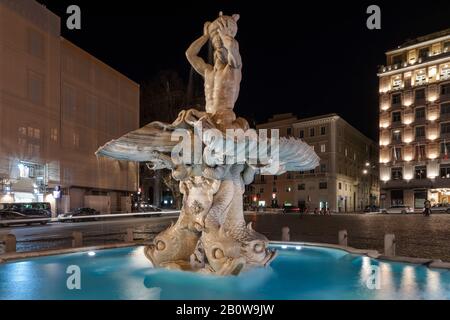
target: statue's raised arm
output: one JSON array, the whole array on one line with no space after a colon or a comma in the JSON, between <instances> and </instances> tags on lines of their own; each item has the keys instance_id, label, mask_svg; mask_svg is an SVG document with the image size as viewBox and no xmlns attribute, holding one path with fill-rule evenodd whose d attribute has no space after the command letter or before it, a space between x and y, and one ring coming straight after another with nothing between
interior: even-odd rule
<instances>
[{"instance_id":1,"label":"statue's raised arm","mask_svg":"<svg viewBox=\"0 0 450 320\"><path fill-rule=\"evenodd\" d=\"M239 51L239 44L234 38L237 31L236 23L239 18L238 14L231 15L231 19L218 19L217 22L218 26L217 33L224 47L227 52L228 65L239 70L242 66L242 60Z\"/></svg>"},{"instance_id":2,"label":"statue's raised arm","mask_svg":"<svg viewBox=\"0 0 450 320\"><path fill-rule=\"evenodd\" d=\"M186 51L186 55L187 59L192 66L196 71L198 73L203 77L205 76L205 71L214 67L207 63L199 56L199 52L209 39L209 33L208 29L211 23L207 21L204 26L204 30L203 35L192 43Z\"/></svg>"}]
</instances>

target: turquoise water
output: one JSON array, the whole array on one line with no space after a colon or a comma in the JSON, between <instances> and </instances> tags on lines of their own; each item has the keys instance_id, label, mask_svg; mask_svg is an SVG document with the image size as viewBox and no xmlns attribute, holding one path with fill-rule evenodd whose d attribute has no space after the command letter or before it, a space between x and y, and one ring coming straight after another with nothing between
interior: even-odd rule
<instances>
[{"instance_id":1,"label":"turquoise water","mask_svg":"<svg viewBox=\"0 0 450 320\"><path fill-rule=\"evenodd\" d=\"M274 246L280 252L269 268L259 268L244 272L238 276L222 277L151 268L143 253L143 247L124 248L51 256L0 264L0 300L11 299L450 299L450 271L398 263L383 262L333 249L317 247L299 246ZM80 281L81 289L68 290L67 285L67 268L73 265L79 266L81 272ZM379 290L373 281L377 274Z\"/></svg>"}]
</instances>

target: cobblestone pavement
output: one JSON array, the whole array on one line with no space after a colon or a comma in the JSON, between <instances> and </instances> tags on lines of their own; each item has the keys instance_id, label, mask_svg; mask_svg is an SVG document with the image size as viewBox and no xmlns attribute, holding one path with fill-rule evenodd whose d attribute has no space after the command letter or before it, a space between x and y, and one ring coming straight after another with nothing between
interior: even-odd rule
<instances>
[{"instance_id":1,"label":"cobblestone pavement","mask_svg":"<svg viewBox=\"0 0 450 320\"><path fill-rule=\"evenodd\" d=\"M338 230L346 229L349 237L348 241L350 246L363 249L375 249L382 253L385 233L395 233L397 243L397 255L437 259L450 262L450 214L433 215L429 217L424 217L420 214L410 215L351 214L338 214L330 216L316 216L312 215L302 216L295 214L273 214L259 213L246 215L246 221L253 221L253 227L258 231L264 234L271 240L281 240L281 229L285 226L289 226L292 241L337 243ZM174 218L161 222L158 218L144 219L132 219L105 223L91 222L72 224L65 226L27 227L8 230L1 229L2 233L13 232L18 237L17 250L22 251L40 250L54 248L71 247L71 231L82 231L85 235L85 245L97 245L123 241L125 228L133 227L136 240L151 240L157 233L166 228Z\"/></svg>"},{"instance_id":2,"label":"cobblestone pavement","mask_svg":"<svg viewBox=\"0 0 450 320\"><path fill-rule=\"evenodd\" d=\"M330 216L316 216L312 215L302 216L295 214L250 214L245 217L249 221L253 221L253 225L256 230L264 234L271 240L281 240L281 228L287 225L290 229L291 241L319 242L328 243L337 243L338 231L345 229L348 233L348 244L353 247L364 249L375 249L382 253L384 244L384 234L389 233L395 234L397 246L397 255L404 256L439 259L450 262L450 214L436 214L429 217L425 217L419 214L409 215L354 214L338 214Z\"/></svg>"}]
</instances>

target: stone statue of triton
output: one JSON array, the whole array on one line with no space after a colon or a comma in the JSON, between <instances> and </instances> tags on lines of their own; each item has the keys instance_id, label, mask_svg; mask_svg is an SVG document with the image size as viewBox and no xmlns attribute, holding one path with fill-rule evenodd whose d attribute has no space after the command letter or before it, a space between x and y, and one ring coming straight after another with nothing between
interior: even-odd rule
<instances>
[{"instance_id":1,"label":"stone statue of triton","mask_svg":"<svg viewBox=\"0 0 450 320\"><path fill-rule=\"evenodd\" d=\"M154 170L166 168L171 169L173 178L179 181L180 190L183 195L182 208L177 222L156 236L152 242L145 247L145 254L154 267L161 267L222 275L237 275L243 270L256 266L266 266L275 258L276 252L268 247L269 242L267 238L253 229L251 223L246 225L243 212L243 195L246 185L252 182L255 174L266 172L281 174L287 171L304 171L314 169L319 163L319 159L311 147L298 139L270 137L270 155L265 162L260 160L260 152L257 157L256 165L249 159L239 160L239 155L260 151L261 147L253 144L256 134L248 136L249 140L238 140L232 137L232 142L236 144L237 156L230 155L229 150L218 143L218 141L229 143L230 139L225 133L232 129L243 132L250 132L247 121L241 118L237 118L233 110L238 97L242 72L242 63L238 44L236 40L238 15L227 16L220 13L219 17L212 22L205 23L202 36L193 42L186 52L187 58L195 70L204 78L206 103L205 112L194 109L183 110L172 124L154 122L107 143L98 149L97 155L122 160L146 162L149 168ZM181 161L173 159L173 150L179 145L179 138L173 139L173 134L179 130L185 130L190 138L198 136L197 128L208 128L204 134L200 133L202 153L199 161L192 161L192 157ZM210 40L214 49L214 65L207 64L199 55L200 50Z\"/></svg>"}]
</instances>

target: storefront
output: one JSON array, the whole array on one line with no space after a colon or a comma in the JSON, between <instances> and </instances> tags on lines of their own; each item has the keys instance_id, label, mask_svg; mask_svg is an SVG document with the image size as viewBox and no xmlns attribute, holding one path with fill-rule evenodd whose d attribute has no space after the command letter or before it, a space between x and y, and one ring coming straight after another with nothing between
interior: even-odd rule
<instances>
[{"instance_id":1,"label":"storefront","mask_svg":"<svg viewBox=\"0 0 450 320\"><path fill-rule=\"evenodd\" d=\"M446 204L450 202L450 189L448 188L439 188L435 189L430 189L429 192L429 199L432 205L439 204Z\"/></svg>"}]
</instances>

